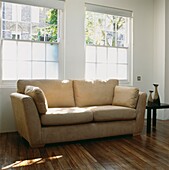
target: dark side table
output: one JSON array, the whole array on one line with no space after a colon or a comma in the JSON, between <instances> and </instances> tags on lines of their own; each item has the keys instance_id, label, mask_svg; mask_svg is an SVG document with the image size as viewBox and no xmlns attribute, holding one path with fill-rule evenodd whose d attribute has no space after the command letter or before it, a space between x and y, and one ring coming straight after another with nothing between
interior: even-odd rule
<instances>
[{"instance_id":1,"label":"dark side table","mask_svg":"<svg viewBox=\"0 0 169 170\"><path fill-rule=\"evenodd\" d=\"M153 110L153 116L152 123L153 127L156 127L156 121L157 109L162 109L169 108L169 104L163 103L162 102L159 106L155 105L149 106L150 105L146 105L147 113L147 133L151 133L151 110Z\"/></svg>"}]
</instances>

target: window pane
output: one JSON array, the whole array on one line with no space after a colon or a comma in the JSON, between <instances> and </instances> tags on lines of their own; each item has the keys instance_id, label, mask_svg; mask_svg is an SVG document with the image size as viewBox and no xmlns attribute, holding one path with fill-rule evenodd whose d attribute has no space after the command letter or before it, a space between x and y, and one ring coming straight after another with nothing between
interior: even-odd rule
<instances>
[{"instance_id":1,"label":"window pane","mask_svg":"<svg viewBox=\"0 0 169 170\"><path fill-rule=\"evenodd\" d=\"M39 15L42 17L39 17L39 23L42 25L40 26L44 26L46 23L46 8L39 8Z\"/></svg>"},{"instance_id":2,"label":"window pane","mask_svg":"<svg viewBox=\"0 0 169 170\"><path fill-rule=\"evenodd\" d=\"M86 62L96 62L96 47L94 46L87 46L86 49Z\"/></svg>"},{"instance_id":3,"label":"window pane","mask_svg":"<svg viewBox=\"0 0 169 170\"><path fill-rule=\"evenodd\" d=\"M103 30L105 26L105 22L106 14L98 13L94 13L94 18L95 24L97 28L98 29Z\"/></svg>"},{"instance_id":4,"label":"window pane","mask_svg":"<svg viewBox=\"0 0 169 170\"><path fill-rule=\"evenodd\" d=\"M123 80L126 79L127 79L127 65L118 65L118 78Z\"/></svg>"},{"instance_id":5,"label":"window pane","mask_svg":"<svg viewBox=\"0 0 169 170\"><path fill-rule=\"evenodd\" d=\"M31 21L34 23L39 23L39 8L37 7L31 7Z\"/></svg>"},{"instance_id":6,"label":"window pane","mask_svg":"<svg viewBox=\"0 0 169 170\"><path fill-rule=\"evenodd\" d=\"M2 9L4 9L2 13L2 19L12 20L12 4L8 3L2 3ZM7 13L7 11L8 11L8 12Z\"/></svg>"},{"instance_id":7,"label":"window pane","mask_svg":"<svg viewBox=\"0 0 169 170\"><path fill-rule=\"evenodd\" d=\"M115 32L109 32L111 31L107 32L106 33L106 44L109 46L113 46L114 48L115 44Z\"/></svg>"},{"instance_id":8,"label":"window pane","mask_svg":"<svg viewBox=\"0 0 169 170\"><path fill-rule=\"evenodd\" d=\"M118 63L127 63L127 49L118 49Z\"/></svg>"},{"instance_id":9,"label":"window pane","mask_svg":"<svg viewBox=\"0 0 169 170\"><path fill-rule=\"evenodd\" d=\"M97 77L95 78L100 79L106 79L107 77L107 64L97 64Z\"/></svg>"},{"instance_id":10,"label":"window pane","mask_svg":"<svg viewBox=\"0 0 169 170\"><path fill-rule=\"evenodd\" d=\"M115 48L108 48L108 63L117 63L117 49Z\"/></svg>"},{"instance_id":11,"label":"window pane","mask_svg":"<svg viewBox=\"0 0 169 170\"><path fill-rule=\"evenodd\" d=\"M16 39L16 35L15 37L16 31L16 23L15 22L7 21L3 21L2 24L3 25L2 30L2 38L11 39Z\"/></svg>"},{"instance_id":12,"label":"window pane","mask_svg":"<svg viewBox=\"0 0 169 170\"><path fill-rule=\"evenodd\" d=\"M33 43L33 47L32 51L33 55L33 60L43 60L44 62L45 58L45 44L43 43Z\"/></svg>"},{"instance_id":13,"label":"window pane","mask_svg":"<svg viewBox=\"0 0 169 170\"><path fill-rule=\"evenodd\" d=\"M124 32L124 31L126 28L126 17L117 17L117 21L116 19L117 23L117 30L123 32Z\"/></svg>"},{"instance_id":14,"label":"window pane","mask_svg":"<svg viewBox=\"0 0 169 170\"><path fill-rule=\"evenodd\" d=\"M87 63L86 64L86 74L85 75L87 79L95 79L96 71L96 65L95 64Z\"/></svg>"},{"instance_id":15,"label":"window pane","mask_svg":"<svg viewBox=\"0 0 169 170\"><path fill-rule=\"evenodd\" d=\"M46 54L46 60L49 61L56 61L57 63L58 59L58 45L56 44L46 44L46 51L47 49Z\"/></svg>"},{"instance_id":16,"label":"window pane","mask_svg":"<svg viewBox=\"0 0 169 170\"><path fill-rule=\"evenodd\" d=\"M16 4L16 9L13 10L13 14L15 15L16 21L21 22L22 20L22 15L21 11L22 5L18 4Z\"/></svg>"},{"instance_id":17,"label":"window pane","mask_svg":"<svg viewBox=\"0 0 169 170\"><path fill-rule=\"evenodd\" d=\"M10 31L2 31L2 38L7 39L11 39L12 36Z\"/></svg>"},{"instance_id":18,"label":"window pane","mask_svg":"<svg viewBox=\"0 0 169 170\"><path fill-rule=\"evenodd\" d=\"M30 30L31 26L30 23L18 23L18 30L17 34L19 35L18 39L25 40L31 40L31 35Z\"/></svg>"},{"instance_id":19,"label":"window pane","mask_svg":"<svg viewBox=\"0 0 169 170\"><path fill-rule=\"evenodd\" d=\"M55 79L58 78L58 63L52 62L47 62L46 65L46 78L49 79L53 79L51 78Z\"/></svg>"},{"instance_id":20,"label":"window pane","mask_svg":"<svg viewBox=\"0 0 169 170\"><path fill-rule=\"evenodd\" d=\"M117 41L117 46L120 47L124 47L125 45L124 41Z\"/></svg>"},{"instance_id":21,"label":"window pane","mask_svg":"<svg viewBox=\"0 0 169 170\"><path fill-rule=\"evenodd\" d=\"M3 61L4 60L16 60L17 51L17 47L16 43L18 42L12 41L3 41L2 54Z\"/></svg>"},{"instance_id":22,"label":"window pane","mask_svg":"<svg viewBox=\"0 0 169 170\"><path fill-rule=\"evenodd\" d=\"M128 24L127 19L126 17L116 16L100 13L87 11L86 14L86 44L101 45L115 46L122 47L127 47L128 43L127 45Z\"/></svg>"},{"instance_id":23,"label":"window pane","mask_svg":"<svg viewBox=\"0 0 169 170\"><path fill-rule=\"evenodd\" d=\"M86 44L92 44L90 45L94 44L95 34L94 36L95 32L95 28L94 17L94 13L92 12L88 12L87 10L86 15L86 21L85 19L86 23L85 21L86 28L85 26L86 32L86 38L85 36L86 40Z\"/></svg>"},{"instance_id":24,"label":"window pane","mask_svg":"<svg viewBox=\"0 0 169 170\"><path fill-rule=\"evenodd\" d=\"M112 15L106 15L106 30L109 31L115 31L114 24L113 23L114 21L112 20L114 20Z\"/></svg>"},{"instance_id":25,"label":"window pane","mask_svg":"<svg viewBox=\"0 0 169 170\"><path fill-rule=\"evenodd\" d=\"M21 79L30 79L31 77L31 62L27 62L21 61L23 62L18 62L18 69L17 67L18 71L18 78Z\"/></svg>"},{"instance_id":26,"label":"window pane","mask_svg":"<svg viewBox=\"0 0 169 170\"><path fill-rule=\"evenodd\" d=\"M100 46L105 45L105 32L103 32L103 31L98 29L98 30L95 31L95 39L94 44L97 45L102 45Z\"/></svg>"},{"instance_id":27,"label":"window pane","mask_svg":"<svg viewBox=\"0 0 169 170\"><path fill-rule=\"evenodd\" d=\"M31 60L31 43L29 42L18 42L18 59L21 60Z\"/></svg>"},{"instance_id":28,"label":"window pane","mask_svg":"<svg viewBox=\"0 0 169 170\"><path fill-rule=\"evenodd\" d=\"M124 41L125 40L125 36L123 32L118 32L118 41Z\"/></svg>"},{"instance_id":29,"label":"window pane","mask_svg":"<svg viewBox=\"0 0 169 170\"><path fill-rule=\"evenodd\" d=\"M117 75L117 65L115 64L108 64L108 79L113 78L118 78Z\"/></svg>"},{"instance_id":30,"label":"window pane","mask_svg":"<svg viewBox=\"0 0 169 170\"><path fill-rule=\"evenodd\" d=\"M11 21L3 21L2 23L3 25L2 30L6 30L12 32L16 32L16 23Z\"/></svg>"},{"instance_id":31,"label":"window pane","mask_svg":"<svg viewBox=\"0 0 169 170\"><path fill-rule=\"evenodd\" d=\"M43 79L44 78L45 80L45 63L43 62L33 62L32 65L32 78L36 79L36 78L38 79L42 78Z\"/></svg>"},{"instance_id":32,"label":"window pane","mask_svg":"<svg viewBox=\"0 0 169 170\"><path fill-rule=\"evenodd\" d=\"M31 6L25 5L21 5L21 21L28 22L32 21L31 20Z\"/></svg>"},{"instance_id":33,"label":"window pane","mask_svg":"<svg viewBox=\"0 0 169 170\"><path fill-rule=\"evenodd\" d=\"M31 40L36 41L40 39L40 37L38 37L39 27L38 29L38 24L34 23L31 24L32 26L31 25L32 29L31 27L32 31Z\"/></svg>"},{"instance_id":34,"label":"window pane","mask_svg":"<svg viewBox=\"0 0 169 170\"><path fill-rule=\"evenodd\" d=\"M97 62L107 63L105 62L107 62L107 48L105 47L97 47Z\"/></svg>"},{"instance_id":35,"label":"window pane","mask_svg":"<svg viewBox=\"0 0 169 170\"><path fill-rule=\"evenodd\" d=\"M2 65L3 63L2 71L3 69L2 74L2 79L5 80L16 80L17 78L17 66L16 61L3 61Z\"/></svg>"},{"instance_id":36,"label":"window pane","mask_svg":"<svg viewBox=\"0 0 169 170\"><path fill-rule=\"evenodd\" d=\"M126 18L124 17L118 17L117 28L118 34L117 39L117 43L118 47L123 47L127 46L127 37L126 39L127 35L127 27Z\"/></svg>"}]
</instances>

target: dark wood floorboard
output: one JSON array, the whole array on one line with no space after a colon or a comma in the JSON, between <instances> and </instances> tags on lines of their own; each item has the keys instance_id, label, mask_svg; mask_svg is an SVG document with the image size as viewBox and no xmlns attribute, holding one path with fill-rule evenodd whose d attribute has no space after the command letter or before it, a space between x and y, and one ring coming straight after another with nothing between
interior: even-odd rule
<instances>
[{"instance_id":1,"label":"dark wood floorboard","mask_svg":"<svg viewBox=\"0 0 169 170\"><path fill-rule=\"evenodd\" d=\"M12 169L21 170L119 170L123 169L132 170L169 170L169 121L162 121L158 120L156 129L153 129L151 134L146 134L146 120L145 125L142 135L134 137L132 136L123 136L107 138L81 141L46 145L44 148L38 148L34 149L29 147L28 143L16 133L8 133L0 134L0 169L5 170L14 170Z\"/></svg>"}]
</instances>

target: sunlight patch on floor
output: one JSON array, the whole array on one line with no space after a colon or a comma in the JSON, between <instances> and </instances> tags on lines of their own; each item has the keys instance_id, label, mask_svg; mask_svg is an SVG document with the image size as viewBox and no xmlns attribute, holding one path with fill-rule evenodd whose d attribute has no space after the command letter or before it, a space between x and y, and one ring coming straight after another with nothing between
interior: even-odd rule
<instances>
[{"instance_id":1,"label":"sunlight patch on floor","mask_svg":"<svg viewBox=\"0 0 169 170\"><path fill-rule=\"evenodd\" d=\"M53 160L62 158L64 156L62 155L57 155L59 156L54 156L46 158L38 158L27 160L25 160L17 161L13 163L2 168L2 170L8 169L11 168L17 168L21 167L30 166L34 164L38 164L45 163L45 162Z\"/></svg>"}]
</instances>

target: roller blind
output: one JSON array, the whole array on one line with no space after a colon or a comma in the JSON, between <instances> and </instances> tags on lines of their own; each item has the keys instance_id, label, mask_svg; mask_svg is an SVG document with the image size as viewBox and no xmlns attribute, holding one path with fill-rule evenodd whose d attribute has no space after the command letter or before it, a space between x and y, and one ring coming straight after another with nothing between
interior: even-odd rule
<instances>
[{"instance_id":1,"label":"roller blind","mask_svg":"<svg viewBox=\"0 0 169 170\"><path fill-rule=\"evenodd\" d=\"M21 4L30 5L44 7L51 8L64 9L64 1L56 0L1 0L1 2L8 2Z\"/></svg>"},{"instance_id":2,"label":"roller blind","mask_svg":"<svg viewBox=\"0 0 169 170\"><path fill-rule=\"evenodd\" d=\"M89 11L101 13L112 15L114 15L126 17L132 17L133 13L132 11L128 10L115 8L106 6L102 6L93 4L86 3L86 10Z\"/></svg>"}]
</instances>

